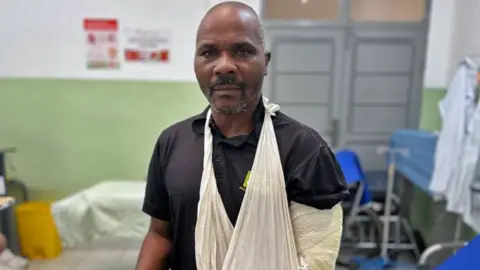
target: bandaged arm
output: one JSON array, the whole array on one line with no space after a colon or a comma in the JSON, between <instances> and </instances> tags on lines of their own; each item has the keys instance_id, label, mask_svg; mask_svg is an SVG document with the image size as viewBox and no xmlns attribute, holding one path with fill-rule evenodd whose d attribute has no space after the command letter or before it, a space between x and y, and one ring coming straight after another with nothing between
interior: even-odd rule
<instances>
[{"instance_id":1,"label":"bandaged arm","mask_svg":"<svg viewBox=\"0 0 480 270\"><path fill-rule=\"evenodd\" d=\"M143 211L147 214L151 216L151 222L148 233L145 237L137 262L136 270L163 270L169 268L168 261L172 246L170 234L170 227L169 198L164 183L161 157L162 139L161 135L154 149L149 166Z\"/></svg>"},{"instance_id":2,"label":"bandaged arm","mask_svg":"<svg viewBox=\"0 0 480 270\"><path fill-rule=\"evenodd\" d=\"M295 159L298 163L297 167L291 166L294 170L287 177L287 192L291 202L290 210L298 254L302 269L315 270L330 270L335 268L335 262L338 256L341 238L343 214L340 203L348 196L348 188L341 170L334 155L327 145L322 143L316 148L311 146L314 142L302 139L296 152L299 156ZM313 140L324 142L319 138L313 137Z\"/></svg>"}]
</instances>

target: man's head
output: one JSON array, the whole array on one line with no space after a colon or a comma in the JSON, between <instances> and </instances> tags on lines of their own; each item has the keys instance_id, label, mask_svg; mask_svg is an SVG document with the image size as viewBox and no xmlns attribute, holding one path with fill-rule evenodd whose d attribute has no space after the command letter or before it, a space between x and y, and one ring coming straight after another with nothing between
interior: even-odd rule
<instances>
[{"instance_id":1,"label":"man's head","mask_svg":"<svg viewBox=\"0 0 480 270\"><path fill-rule=\"evenodd\" d=\"M252 8L242 3L236 2L224 2L215 6L207 12L200 25L197 33L196 48L194 67L197 79L214 112L218 112L231 115L245 111L249 107L256 105L261 95L261 89L263 82L263 78L266 74L270 55L265 52L263 30L258 16Z\"/></svg>"}]
</instances>

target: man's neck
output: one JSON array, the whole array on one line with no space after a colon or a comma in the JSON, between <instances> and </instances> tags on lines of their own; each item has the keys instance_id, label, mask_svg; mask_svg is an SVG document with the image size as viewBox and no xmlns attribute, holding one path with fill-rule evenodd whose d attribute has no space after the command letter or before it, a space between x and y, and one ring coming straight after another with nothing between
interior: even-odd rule
<instances>
[{"instance_id":1,"label":"man's neck","mask_svg":"<svg viewBox=\"0 0 480 270\"><path fill-rule=\"evenodd\" d=\"M240 113L232 115L227 115L222 113L216 112L212 112L212 117L217 127L222 133L226 137L228 138L242 135L246 135L250 133L254 128L254 121L253 116L255 108L248 107L246 110Z\"/></svg>"}]
</instances>

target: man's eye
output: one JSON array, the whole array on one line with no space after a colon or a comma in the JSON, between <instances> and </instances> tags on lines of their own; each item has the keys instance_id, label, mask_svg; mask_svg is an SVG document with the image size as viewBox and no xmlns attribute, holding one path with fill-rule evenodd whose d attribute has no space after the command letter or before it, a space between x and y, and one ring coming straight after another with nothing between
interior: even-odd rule
<instances>
[{"instance_id":1,"label":"man's eye","mask_svg":"<svg viewBox=\"0 0 480 270\"><path fill-rule=\"evenodd\" d=\"M207 57L209 57L213 55L213 53L211 51L207 50L203 51L200 53L200 56Z\"/></svg>"},{"instance_id":2,"label":"man's eye","mask_svg":"<svg viewBox=\"0 0 480 270\"><path fill-rule=\"evenodd\" d=\"M242 57L246 57L251 55L253 53L249 50L245 49L240 49L242 50L238 50L236 53L237 56Z\"/></svg>"}]
</instances>

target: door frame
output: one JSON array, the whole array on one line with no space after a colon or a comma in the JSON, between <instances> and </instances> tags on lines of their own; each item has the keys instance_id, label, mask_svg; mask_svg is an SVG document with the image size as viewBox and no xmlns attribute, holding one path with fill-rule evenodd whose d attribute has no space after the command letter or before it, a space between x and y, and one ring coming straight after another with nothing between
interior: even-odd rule
<instances>
[{"instance_id":1,"label":"door frame","mask_svg":"<svg viewBox=\"0 0 480 270\"><path fill-rule=\"evenodd\" d=\"M425 53L426 41L423 34L424 32L423 26L411 27L393 28L389 26L378 25L376 26L371 25L369 26L362 26L358 27L358 31L354 31L349 37L347 41L347 49L345 52L345 75L346 79L342 80L342 92L341 103L338 105L343 108L341 111L339 120L340 124L339 139L339 145L344 146L355 142L368 143L379 143L389 138L390 134L361 137L363 136L349 133L348 129L351 123L351 112L353 97L352 87L353 85L353 68L355 64L355 48L357 41L361 40L376 39L380 39L394 43L398 40L402 40L403 37L397 33L389 34L396 30L402 31L406 39L412 37L412 46L414 49L414 59L412 63L412 68L409 72L410 84L408 95L406 121L405 128L417 129L419 125L423 90L423 78Z\"/></svg>"},{"instance_id":2,"label":"door frame","mask_svg":"<svg viewBox=\"0 0 480 270\"><path fill-rule=\"evenodd\" d=\"M333 42L332 47L334 56L331 59L332 74L331 76L329 98L328 104L338 104L340 101L342 91L341 78L344 67L342 62L343 58L342 55L346 40L342 28L332 26L327 28L307 27L292 26L287 28L283 27L269 29L269 36L271 39L271 45L269 49L272 53L272 59L269 65L269 76L265 76L263 91L265 95L275 100L275 92L276 88L275 81L275 71L271 69L276 67L275 66L277 46L285 42L290 42L294 43L298 41L297 39L307 39L312 41L321 43L322 41ZM340 118L340 112L337 106L332 106L328 105L328 120ZM287 36L281 32L293 33ZM338 138L329 138L332 140L338 140ZM328 137L332 137L331 133Z\"/></svg>"},{"instance_id":3,"label":"door frame","mask_svg":"<svg viewBox=\"0 0 480 270\"><path fill-rule=\"evenodd\" d=\"M395 29L418 31L422 36L414 65L419 67L412 85L414 89L411 93L409 106L411 109L408 116L407 128L417 129L419 125L423 90L424 90L423 83L424 72L430 16L432 7L432 0L426 0L426 5L424 17L423 21L413 22L359 22L350 20L350 12L351 0L338 0L340 5L339 12L339 16L337 21L318 20L279 20L265 19L266 0L261 0L260 15L268 35L273 32L301 30L322 31L335 31L344 32L343 45L344 52L342 58L336 60L339 66L340 73L335 75L336 85L333 100L338 102L334 104L330 120L332 123L336 121L340 122L339 130L335 132L340 137L331 139L336 140L340 143L333 147L339 147L346 142L346 138L341 138L345 127L341 127L346 123L348 112L348 103L345 103L350 79L341 79L342 76L347 78L351 75L349 70L351 59L347 59L353 54L349 53L352 38L354 39L355 31ZM273 78L266 78L266 89L267 95L272 86L270 82ZM271 46L275 46L275 38L265 41Z\"/></svg>"}]
</instances>

